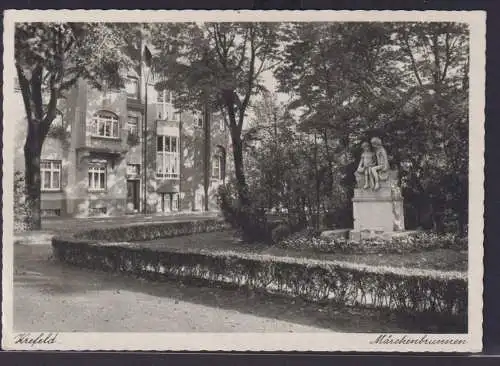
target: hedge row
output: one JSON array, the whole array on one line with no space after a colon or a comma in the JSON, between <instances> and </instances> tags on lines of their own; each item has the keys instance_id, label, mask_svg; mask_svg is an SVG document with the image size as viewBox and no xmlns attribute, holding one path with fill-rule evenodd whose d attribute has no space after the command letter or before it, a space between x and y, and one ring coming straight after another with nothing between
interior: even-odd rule
<instances>
[{"instance_id":1,"label":"hedge row","mask_svg":"<svg viewBox=\"0 0 500 366\"><path fill-rule=\"evenodd\" d=\"M203 219L205 220L173 222L165 223L135 224L131 225L107 228L101 228L79 232L74 235L75 238L82 239L109 241L146 241L194 234L218 231L223 231L229 227L221 219Z\"/></svg>"},{"instance_id":2,"label":"hedge row","mask_svg":"<svg viewBox=\"0 0 500 366\"><path fill-rule=\"evenodd\" d=\"M301 249L312 249L319 252L332 253L400 253L439 249L467 250L468 243L467 238L462 238L452 234L439 234L424 232L409 233L405 235L394 236L388 239L382 237L378 237L363 239L359 241L355 241L340 237L320 237L308 231L305 231L292 234L281 240L277 245L282 248Z\"/></svg>"},{"instance_id":3,"label":"hedge row","mask_svg":"<svg viewBox=\"0 0 500 366\"><path fill-rule=\"evenodd\" d=\"M190 279L205 280L212 284L222 283L300 297L310 301L328 302L350 306L362 306L391 309L411 313L430 312L459 317L465 320L467 309L467 280L465 274L458 272L446 272L414 269L379 267L335 261L326 261L245 253L227 252L200 252L185 250L154 251L150 249L141 247L139 243L102 242L73 239L53 238L54 255L60 260L77 266L101 270L126 272L142 277L157 279Z\"/></svg>"}]
</instances>

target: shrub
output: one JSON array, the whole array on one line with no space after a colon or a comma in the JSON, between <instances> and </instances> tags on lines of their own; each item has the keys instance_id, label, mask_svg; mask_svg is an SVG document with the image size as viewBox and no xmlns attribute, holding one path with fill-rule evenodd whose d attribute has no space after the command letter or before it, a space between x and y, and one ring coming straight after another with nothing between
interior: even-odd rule
<instances>
[{"instance_id":1,"label":"shrub","mask_svg":"<svg viewBox=\"0 0 500 366\"><path fill-rule=\"evenodd\" d=\"M88 241L73 239L54 238L52 242L55 257L62 261L78 266L102 270L132 273L141 277L157 279L195 279L206 281L211 285L217 283L263 290L268 292L300 297L310 301L326 302L351 306L361 306L383 308L412 313L427 312L456 316L463 322L467 312L467 275L459 272L448 272L399 268L379 267L344 262L273 256L250 253L222 252L200 252L188 249L155 251L137 244Z\"/></svg>"},{"instance_id":2,"label":"shrub","mask_svg":"<svg viewBox=\"0 0 500 366\"><path fill-rule=\"evenodd\" d=\"M346 208L341 208L331 209L330 211L326 212L322 215L322 225L327 228L332 229L338 229L351 227L353 226L352 219L352 207L350 206Z\"/></svg>"},{"instance_id":3,"label":"shrub","mask_svg":"<svg viewBox=\"0 0 500 366\"><path fill-rule=\"evenodd\" d=\"M272 229L272 233L271 234L273 243L277 243L287 237L291 234L291 230L289 225L285 224L279 224L279 225Z\"/></svg>"},{"instance_id":4,"label":"shrub","mask_svg":"<svg viewBox=\"0 0 500 366\"><path fill-rule=\"evenodd\" d=\"M381 237L366 239L359 241L355 241L339 237L320 237L315 233L311 231L301 231L290 236L282 240L277 244L281 247L296 249L310 249L321 252L338 253L399 253L439 249L467 250L468 243L467 238L462 238L454 234L440 234L424 232L409 233L408 235L394 236L388 239Z\"/></svg>"},{"instance_id":5,"label":"shrub","mask_svg":"<svg viewBox=\"0 0 500 366\"><path fill-rule=\"evenodd\" d=\"M28 220L31 214L29 208L26 203L26 190L25 186L24 173L16 170L14 178L14 232L21 232L29 230Z\"/></svg>"},{"instance_id":6,"label":"shrub","mask_svg":"<svg viewBox=\"0 0 500 366\"><path fill-rule=\"evenodd\" d=\"M271 242L271 228L268 222L264 209L251 206L252 205L242 205L240 201L235 198L236 194L231 183L218 187L217 198L218 204L222 212L224 219L230 224L232 228L236 229L245 242Z\"/></svg>"},{"instance_id":7,"label":"shrub","mask_svg":"<svg viewBox=\"0 0 500 366\"><path fill-rule=\"evenodd\" d=\"M127 140L127 144L128 142L129 146L135 146L139 144L140 142L140 138L138 134L136 133L128 133Z\"/></svg>"},{"instance_id":8,"label":"shrub","mask_svg":"<svg viewBox=\"0 0 500 366\"><path fill-rule=\"evenodd\" d=\"M58 139L61 141L65 142L71 135L69 131L67 131L66 127L62 125L51 125L51 126L47 134L47 137L50 137Z\"/></svg>"}]
</instances>

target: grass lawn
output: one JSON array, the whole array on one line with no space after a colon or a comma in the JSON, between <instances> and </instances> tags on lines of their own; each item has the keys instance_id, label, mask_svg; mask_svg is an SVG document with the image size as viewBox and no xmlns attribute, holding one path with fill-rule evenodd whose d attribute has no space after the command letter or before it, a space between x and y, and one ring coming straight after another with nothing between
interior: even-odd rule
<instances>
[{"instance_id":1,"label":"grass lawn","mask_svg":"<svg viewBox=\"0 0 500 366\"><path fill-rule=\"evenodd\" d=\"M366 254L322 253L312 250L301 250L287 249L261 244L245 244L238 240L231 231L207 233L150 241L136 242L142 247L147 247L157 250L180 250L187 249L195 251L222 251L226 250L294 257L303 257L328 260L336 260L382 266L404 267L450 271L467 271L468 266L467 262L468 256L467 252L448 249L441 249L399 254Z\"/></svg>"}]
</instances>

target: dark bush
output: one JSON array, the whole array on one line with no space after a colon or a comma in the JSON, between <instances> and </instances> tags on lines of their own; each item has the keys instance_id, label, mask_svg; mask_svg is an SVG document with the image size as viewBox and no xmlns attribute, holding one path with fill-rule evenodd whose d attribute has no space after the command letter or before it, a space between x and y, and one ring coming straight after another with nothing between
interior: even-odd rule
<instances>
[{"instance_id":1,"label":"dark bush","mask_svg":"<svg viewBox=\"0 0 500 366\"><path fill-rule=\"evenodd\" d=\"M291 230L289 225L285 224L279 224L279 225L272 229L272 235L271 233L273 243L277 243L287 237L291 234Z\"/></svg>"},{"instance_id":2,"label":"dark bush","mask_svg":"<svg viewBox=\"0 0 500 366\"><path fill-rule=\"evenodd\" d=\"M337 229L348 228L353 226L352 217L352 207L348 207L344 208L339 208L330 210L322 215L322 223L323 227L330 229Z\"/></svg>"},{"instance_id":3,"label":"dark bush","mask_svg":"<svg viewBox=\"0 0 500 366\"><path fill-rule=\"evenodd\" d=\"M291 212L287 215L288 219L288 222L292 232L297 232L305 229L308 225L307 218L305 214L301 212Z\"/></svg>"},{"instance_id":4,"label":"dark bush","mask_svg":"<svg viewBox=\"0 0 500 366\"><path fill-rule=\"evenodd\" d=\"M140 142L140 138L138 134L136 133L128 133L127 140L127 144L128 142L129 146L135 146L139 144Z\"/></svg>"},{"instance_id":5,"label":"dark bush","mask_svg":"<svg viewBox=\"0 0 500 366\"><path fill-rule=\"evenodd\" d=\"M271 229L266 216L264 209L256 207L252 207L250 204L244 205L236 198L236 194L231 184L227 184L219 187L217 194L217 200L224 218L232 228L236 229L245 242L265 242L269 243L271 240Z\"/></svg>"}]
</instances>

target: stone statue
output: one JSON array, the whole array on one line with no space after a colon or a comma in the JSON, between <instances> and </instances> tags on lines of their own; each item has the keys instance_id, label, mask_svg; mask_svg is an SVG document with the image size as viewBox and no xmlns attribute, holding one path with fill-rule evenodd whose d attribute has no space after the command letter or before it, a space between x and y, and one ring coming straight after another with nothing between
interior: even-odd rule
<instances>
[{"instance_id":1,"label":"stone statue","mask_svg":"<svg viewBox=\"0 0 500 366\"><path fill-rule=\"evenodd\" d=\"M381 139L377 137L373 137L370 141L374 151L376 159L376 165L370 168L373 177L374 183L373 189L377 191L380 187L380 181L384 181L388 179L389 175L389 165L387 153L384 147L383 147Z\"/></svg>"},{"instance_id":2,"label":"stone statue","mask_svg":"<svg viewBox=\"0 0 500 366\"><path fill-rule=\"evenodd\" d=\"M352 199L353 207L353 228L348 235L351 240L359 241L364 238L379 237L391 237L392 233L397 233L403 235L405 222L404 215L404 204L397 169L390 169L387 152L383 146L380 138L374 137L368 142L363 142L361 159L355 173L356 185Z\"/></svg>"},{"instance_id":3,"label":"stone statue","mask_svg":"<svg viewBox=\"0 0 500 366\"><path fill-rule=\"evenodd\" d=\"M363 142L361 146L363 150L359 164L356 173L364 175L364 185L363 189L373 188L375 183L371 168L376 165L375 155L372 150L370 144L367 142Z\"/></svg>"},{"instance_id":4,"label":"stone statue","mask_svg":"<svg viewBox=\"0 0 500 366\"><path fill-rule=\"evenodd\" d=\"M361 186L361 177L364 177L364 184L363 189L371 189L376 190L380 189L380 181L386 181L389 177L389 164L386 150L382 145L381 139L377 137L373 137L368 144L368 142L363 142L361 146L363 150L358 167L355 173L358 182Z\"/></svg>"}]
</instances>

